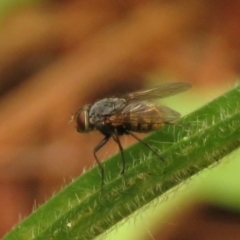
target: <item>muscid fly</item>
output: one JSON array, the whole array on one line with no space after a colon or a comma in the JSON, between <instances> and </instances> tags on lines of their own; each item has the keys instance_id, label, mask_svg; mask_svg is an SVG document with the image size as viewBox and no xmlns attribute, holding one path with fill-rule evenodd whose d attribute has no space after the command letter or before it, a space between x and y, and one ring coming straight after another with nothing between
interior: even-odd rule
<instances>
[{"instance_id":1,"label":"muscid fly","mask_svg":"<svg viewBox=\"0 0 240 240\"><path fill-rule=\"evenodd\" d=\"M153 152L161 159L163 159L150 145L136 136L133 132L146 133L157 130L163 127L164 124L167 124L181 117L179 113L165 106L154 103L149 100L164 98L188 90L192 86L187 83L169 83L167 84L163 84L151 89L132 92L118 97L105 98L94 103L86 105L80 108L72 117L77 123L77 132L84 133L96 130L100 131L104 136L103 140L93 149L93 154L101 172L102 182L102 186L104 183L104 169L96 154L98 150L102 148L108 141L111 137L117 143L121 153L122 161L122 167L121 174L123 174L125 170L125 162L123 148L120 141L119 136L126 134L132 136L143 144Z\"/></svg>"}]
</instances>

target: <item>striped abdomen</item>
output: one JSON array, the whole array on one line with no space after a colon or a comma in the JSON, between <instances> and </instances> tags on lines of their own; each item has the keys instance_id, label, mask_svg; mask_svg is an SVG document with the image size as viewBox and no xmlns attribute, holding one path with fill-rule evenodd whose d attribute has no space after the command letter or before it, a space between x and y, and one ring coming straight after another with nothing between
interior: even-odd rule
<instances>
[{"instance_id":1,"label":"striped abdomen","mask_svg":"<svg viewBox=\"0 0 240 240\"><path fill-rule=\"evenodd\" d=\"M131 123L123 124L126 129L130 131L136 132L145 133L152 131L158 130L165 124L161 123L139 123L133 122L135 123Z\"/></svg>"},{"instance_id":2,"label":"striped abdomen","mask_svg":"<svg viewBox=\"0 0 240 240\"><path fill-rule=\"evenodd\" d=\"M148 132L157 130L161 128L164 124L172 121L180 117L179 113L165 106L158 105L143 101L135 101L130 103L120 112L109 117L108 120L111 125L116 127L121 125L130 131L141 132Z\"/></svg>"}]
</instances>

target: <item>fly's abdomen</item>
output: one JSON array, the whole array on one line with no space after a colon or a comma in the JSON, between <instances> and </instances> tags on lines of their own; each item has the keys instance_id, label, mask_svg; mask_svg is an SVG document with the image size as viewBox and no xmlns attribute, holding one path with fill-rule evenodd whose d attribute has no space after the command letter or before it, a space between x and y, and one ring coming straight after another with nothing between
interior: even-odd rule
<instances>
[{"instance_id":1,"label":"fly's abdomen","mask_svg":"<svg viewBox=\"0 0 240 240\"><path fill-rule=\"evenodd\" d=\"M121 125L125 128L130 131L146 133L152 131L158 130L159 129L163 126L165 121L164 118L164 114L161 108L156 106L156 105L145 103L147 102L131 102L133 103L127 105L122 111L117 114L110 116L108 119L112 126L116 127Z\"/></svg>"},{"instance_id":2,"label":"fly's abdomen","mask_svg":"<svg viewBox=\"0 0 240 240\"><path fill-rule=\"evenodd\" d=\"M132 114L131 112L129 113L124 115L123 125L124 125L127 130L137 132L141 132L143 133L157 130L159 129L163 126L163 122L158 120L157 122L156 119L152 119L152 117L151 116L147 116L144 114Z\"/></svg>"},{"instance_id":3,"label":"fly's abdomen","mask_svg":"<svg viewBox=\"0 0 240 240\"><path fill-rule=\"evenodd\" d=\"M145 133L153 131L158 130L163 127L164 124L162 123L141 123L133 122L135 123L130 123L124 124L125 128L130 131L136 132Z\"/></svg>"}]
</instances>

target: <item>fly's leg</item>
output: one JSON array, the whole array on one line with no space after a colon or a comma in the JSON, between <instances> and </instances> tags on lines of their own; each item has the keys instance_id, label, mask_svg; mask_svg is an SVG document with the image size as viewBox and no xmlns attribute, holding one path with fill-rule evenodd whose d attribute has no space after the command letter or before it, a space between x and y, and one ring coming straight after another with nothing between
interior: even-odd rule
<instances>
[{"instance_id":1,"label":"fly's leg","mask_svg":"<svg viewBox=\"0 0 240 240\"><path fill-rule=\"evenodd\" d=\"M163 157L156 152L150 145L141 139L131 132L127 130L125 130L126 134L128 134L135 138L137 140L148 148L156 155L163 161L164 161Z\"/></svg>"},{"instance_id":2,"label":"fly's leg","mask_svg":"<svg viewBox=\"0 0 240 240\"><path fill-rule=\"evenodd\" d=\"M124 174L125 170L125 160L123 152L123 148L120 141L117 131L115 130L112 136L113 140L117 143L121 153L122 163L122 167L121 174Z\"/></svg>"},{"instance_id":3,"label":"fly's leg","mask_svg":"<svg viewBox=\"0 0 240 240\"><path fill-rule=\"evenodd\" d=\"M108 141L110 137L111 136L106 135L104 139L94 148L93 153L96 161L98 165L101 172L102 182L102 188L104 185L104 169L96 154L98 150L102 148Z\"/></svg>"}]
</instances>

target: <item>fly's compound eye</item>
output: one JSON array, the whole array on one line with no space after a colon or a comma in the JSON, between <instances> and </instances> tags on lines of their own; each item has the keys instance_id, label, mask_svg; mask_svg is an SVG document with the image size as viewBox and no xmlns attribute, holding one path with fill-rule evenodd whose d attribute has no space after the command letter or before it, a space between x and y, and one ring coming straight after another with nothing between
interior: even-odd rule
<instances>
[{"instance_id":1,"label":"fly's compound eye","mask_svg":"<svg viewBox=\"0 0 240 240\"><path fill-rule=\"evenodd\" d=\"M88 115L89 111L89 107L87 106L85 106L85 107L81 109L75 114L75 118L77 125L77 131L80 132L89 132L91 130L89 126L89 119Z\"/></svg>"}]
</instances>

